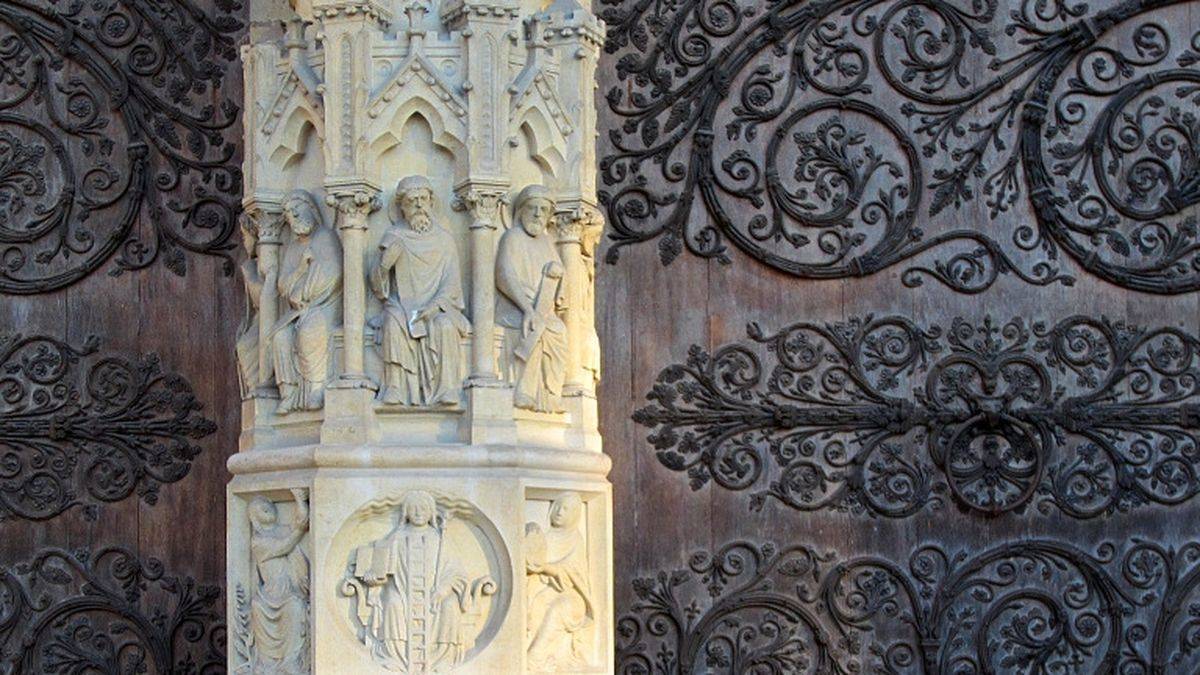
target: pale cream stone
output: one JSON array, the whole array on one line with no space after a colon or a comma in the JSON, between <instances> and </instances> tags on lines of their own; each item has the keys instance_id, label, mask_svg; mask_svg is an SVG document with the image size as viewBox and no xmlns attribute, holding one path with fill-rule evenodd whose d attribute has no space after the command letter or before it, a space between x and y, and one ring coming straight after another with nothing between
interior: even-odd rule
<instances>
[{"instance_id":1,"label":"pale cream stone","mask_svg":"<svg viewBox=\"0 0 1200 675\"><path fill-rule=\"evenodd\" d=\"M286 672L347 673L600 673L612 670L611 497L597 424L595 385L600 372L595 328L594 259L602 223L596 203L594 73L604 27L587 8L573 1L507 0L305 0L251 0L254 15L285 16L283 34L263 24L244 49L246 98L245 221L247 316L238 335L237 354L244 403L240 451L229 460L228 537L229 612L237 624L229 668L238 672L268 672L279 660L279 645L307 643L305 661L287 661ZM275 626L294 626L295 601L266 588L305 589L307 628L272 632ZM267 541L292 545L284 556L264 557ZM280 607L255 619L253 600L265 592L263 608ZM252 624L278 638L255 640Z\"/></svg>"}]
</instances>

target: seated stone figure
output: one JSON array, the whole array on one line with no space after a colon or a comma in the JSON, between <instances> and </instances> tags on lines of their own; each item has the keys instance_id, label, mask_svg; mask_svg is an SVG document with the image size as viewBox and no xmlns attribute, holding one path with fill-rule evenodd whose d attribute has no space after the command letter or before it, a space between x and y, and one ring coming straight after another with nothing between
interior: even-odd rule
<instances>
[{"instance_id":1,"label":"seated stone figure","mask_svg":"<svg viewBox=\"0 0 1200 675\"><path fill-rule=\"evenodd\" d=\"M520 192L514 204L514 226L501 237L496 266L496 282L499 292L496 321L505 330L501 367L514 388L514 406L542 412L561 412L568 346L565 325L558 314L566 308L561 294L564 269L552 234L547 227L556 207L548 190L542 186L532 184Z\"/></svg>"},{"instance_id":2,"label":"seated stone figure","mask_svg":"<svg viewBox=\"0 0 1200 675\"><path fill-rule=\"evenodd\" d=\"M408 405L453 405L459 401L464 374L462 338L470 333L470 325L463 314L464 305L459 257L455 241L447 231L433 222L433 190L428 180L420 176L409 176L398 183L395 199L404 223L394 222L380 241L381 258L369 277L376 296L384 303L382 314L372 321L384 361L384 377L379 398L385 403Z\"/></svg>"},{"instance_id":3,"label":"seated stone figure","mask_svg":"<svg viewBox=\"0 0 1200 675\"><path fill-rule=\"evenodd\" d=\"M285 414L295 410L314 410L323 407L325 383L328 378L332 335L341 322L343 269L341 245L337 235L325 225L316 200L307 191L297 190L290 193L283 202L284 217L293 235L281 251L277 288L288 310L272 328L272 353L280 397L277 414Z\"/></svg>"}]
</instances>

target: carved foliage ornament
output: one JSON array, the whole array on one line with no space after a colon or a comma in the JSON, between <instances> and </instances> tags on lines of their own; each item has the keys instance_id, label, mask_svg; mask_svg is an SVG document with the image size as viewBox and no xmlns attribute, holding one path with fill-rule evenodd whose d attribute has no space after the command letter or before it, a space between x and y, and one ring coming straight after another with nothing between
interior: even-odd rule
<instances>
[{"instance_id":1,"label":"carved foliage ornament","mask_svg":"<svg viewBox=\"0 0 1200 675\"><path fill-rule=\"evenodd\" d=\"M1178 294L1200 288L1200 236L1193 207L1200 196L1200 163L1197 152L1200 36L1176 36L1163 9L1185 0L1134 0L1117 4L1022 3L1012 12L995 0L958 5L920 0L783 0L753 3L686 1L666 3L601 0L619 83L608 92L608 150L600 165L612 235L611 262L625 245L657 239L664 263L686 248L697 255L728 261L726 240L764 264L802 278L842 278L872 274L935 250L942 254L932 266L910 265L901 278L910 287L932 276L956 291L972 293L987 289L1000 274L1013 274L1032 284L1070 283L1057 262L1061 250L1090 273L1129 289ZM955 229L937 225L978 200L996 227ZM935 223L927 233L917 221Z\"/></svg>"},{"instance_id":2,"label":"carved foliage ornament","mask_svg":"<svg viewBox=\"0 0 1200 675\"><path fill-rule=\"evenodd\" d=\"M26 562L0 567L0 593L6 601L0 605L0 669L7 673L225 673L226 630L218 609L220 588L198 584L193 578L168 575L160 561L152 558L141 560L132 552L117 546L91 551L44 548Z\"/></svg>"},{"instance_id":3,"label":"carved foliage ornament","mask_svg":"<svg viewBox=\"0 0 1200 675\"><path fill-rule=\"evenodd\" d=\"M234 159L238 107L226 95L225 68L237 58L240 0L216 0L217 14L209 16L188 0L100 0L7 1L0 6L0 293L37 293L62 288L90 274L115 256L114 273L146 267L161 256L169 270L181 275L186 271L185 252L222 257L231 274L230 242L242 177Z\"/></svg>"},{"instance_id":4,"label":"carved foliage ornament","mask_svg":"<svg viewBox=\"0 0 1200 675\"><path fill-rule=\"evenodd\" d=\"M942 505L949 499L962 508L988 514L1021 511L1032 504L1082 519L1153 504L1172 505L1191 500L1200 490L1200 378L1200 338L1173 328L1148 328L1076 315L1055 324L953 320L947 328L919 326L904 317L867 317L834 324L796 323L771 336L750 324L751 344L727 344L711 355L694 346L686 363L665 368L648 397L654 404L635 412L634 421L655 429L649 437L663 466L687 473L695 490L711 481L735 492L758 487L751 500L754 509L771 500L803 512L832 509L900 519Z\"/></svg>"},{"instance_id":5,"label":"carved foliage ornament","mask_svg":"<svg viewBox=\"0 0 1200 675\"><path fill-rule=\"evenodd\" d=\"M187 381L178 375L162 372L158 358L151 353L134 363L114 356L97 356L98 340L90 337L79 349L47 336L0 336L0 518L49 519L76 505L121 501L135 492L148 504L156 503L159 486L183 479L201 449L194 441L215 432L216 424L198 414L202 408Z\"/></svg>"},{"instance_id":6,"label":"carved foliage ornament","mask_svg":"<svg viewBox=\"0 0 1200 675\"><path fill-rule=\"evenodd\" d=\"M1199 667L1200 544L1191 541L1175 549L1144 540L1124 544L1102 543L1090 552L1053 539L1023 539L972 552L949 550L937 543L923 544L906 561L879 556L842 557L797 544L784 546L738 541L713 552L695 552L686 569L660 571L655 577L634 580L635 600L630 612L618 621L618 672L627 675L657 673L737 673L756 672L847 675L851 673L1195 673Z\"/></svg>"}]
</instances>

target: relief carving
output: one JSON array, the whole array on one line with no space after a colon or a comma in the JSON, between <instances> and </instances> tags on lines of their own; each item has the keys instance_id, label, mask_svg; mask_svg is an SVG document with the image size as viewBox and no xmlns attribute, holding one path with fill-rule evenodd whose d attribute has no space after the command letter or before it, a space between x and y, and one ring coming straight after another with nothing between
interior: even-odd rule
<instances>
[{"instance_id":1,"label":"relief carving","mask_svg":"<svg viewBox=\"0 0 1200 675\"><path fill-rule=\"evenodd\" d=\"M396 192L396 203L404 223L394 222L380 241L381 257L370 276L372 290L383 303L383 312L371 321L384 363L384 378L379 396L383 403L409 405L453 405L459 402L466 363L461 339L470 334L471 327L463 313L465 307L460 263L456 243L448 231L434 222L434 198L432 186L423 176L411 176L399 181Z\"/></svg>"},{"instance_id":2,"label":"relief carving","mask_svg":"<svg viewBox=\"0 0 1200 675\"><path fill-rule=\"evenodd\" d=\"M259 271L260 262L257 254L258 238L257 225L249 214L243 213L240 218L243 246L247 257L241 264L240 269L247 299L246 313L239 329L236 345L236 353L242 397L247 398L262 381L259 354L259 309L264 283L264 275Z\"/></svg>"},{"instance_id":3,"label":"relief carving","mask_svg":"<svg viewBox=\"0 0 1200 675\"><path fill-rule=\"evenodd\" d=\"M262 495L251 500L248 510L252 528L250 549L254 565L255 590L250 603L248 640L249 672L253 675L292 675L310 672L309 596L309 560L299 544L308 531L309 519L307 492L301 489L293 489L295 512L291 523L280 523L277 505Z\"/></svg>"},{"instance_id":4,"label":"relief carving","mask_svg":"<svg viewBox=\"0 0 1200 675\"><path fill-rule=\"evenodd\" d=\"M282 248L278 280L278 291L287 309L272 331L272 350L275 374L281 395L277 414L286 414L295 410L314 410L322 408L326 381L329 377L333 334L341 321L342 254L341 245L335 233L325 225L322 213L315 198L305 190L294 190L283 201L283 216L293 236Z\"/></svg>"},{"instance_id":5,"label":"relief carving","mask_svg":"<svg viewBox=\"0 0 1200 675\"><path fill-rule=\"evenodd\" d=\"M438 672L465 662L491 606L487 599L497 593L497 583L489 571L472 564L461 542L449 536L449 528L458 523L458 518L474 510L468 503L417 490L405 493L398 502L383 501L383 506L396 515L396 527L382 538L352 550L341 593L355 598L354 615L359 625L359 640L370 649L374 661L388 670L407 673Z\"/></svg>"},{"instance_id":6,"label":"relief carving","mask_svg":"<svg viewBox=\"0 0 1200 675\"><path fill-rule=\"evenodd\" d=\"M499 293L496 321L504 330L501 369L514 387L514 405L519 408L543 412L561 412L563 384L566 376L568 349L566 327L559 315L567 308L562 294L564 267L548 226L556 208L549 190L539 185L531 185L522 190L515 201L513 215L516 225L504 233L500 240L496 269L496 282Z\"/></svg>"},{"instance_id":7,"label":"relief carving","mask_svg":"<svg viewBox=\"0 0 1200 675\"><path fill-rule=\"evenodd\" d=\"M587 667L587 650L592 646L596 615L589 578L587 543L580 528L585 508L579 493L569 492L558 496L550 505L548 530L544 531L538 523L527 522L525 540L527 585L527 656L530 669L537 671L554 671Z\"/></svg>"}]
</instances>

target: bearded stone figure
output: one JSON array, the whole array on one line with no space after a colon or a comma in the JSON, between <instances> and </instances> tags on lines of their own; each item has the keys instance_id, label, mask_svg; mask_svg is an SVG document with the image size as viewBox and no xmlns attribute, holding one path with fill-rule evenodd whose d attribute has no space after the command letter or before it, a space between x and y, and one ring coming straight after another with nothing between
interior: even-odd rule
<instances>
[{"instance_id":1,"label":"bearded stone figure","mask_svg":"<svg viewBox=\"0 0 1200 675\"><path fill-rule=\"evenodd\" d=\"M434 197L431 183L422 176L409 176L398 183L395 199L403 222L394 222L381 238L381 258L369 277L373 291L383 303L383 312L371 321L384 363L384 379L379 396L384 403L406 405L452 405L459 403L465 364L461 339L470 333L470 325L463 313L464 305L459 257L455 242L450 233L433 222Z\"/></svg>"},{"instance_id":2,"label":"bearded stone figure","mask_svg":"<svg viewBox=\"0 0 1200 675\"><path fill-rule=\"evenodd\" d=\"M544 186L532 185L522 190L515 201L513 217L517 224L501 236L497 257L496 284L499 292L496 321L504 330L501 367L514 388L514 405L519 408L543 412L561 412L568 347L565 324L558 314L566 309L561 293L564 267L548 226L556 205Z\"/></svg>"},{"instance_id":3,"label":"bearded stone figure","mask_svg":"<svg viewBox=\"0 0 1200 675\"><path fill-rule=\"evenodd\" d=\"M586 666L596 614L588 581L587 547L579 527L585 507L579 494L570 491L552 501L549 516L549 531L543 532L535 522L526 525L526 572L528 580L527 621L528 641L527 654L530 665L537 670L552 671Z\"/></svg>"},{"instance_id":4,"label":"bearded stone figure","mask_svg":"<svg viewBox=\"0 0 1200 675\"><path fill-rule=\"evenodd\" d=\"M259 322L258 313L262 290L264 285L264 278L258 268L259 264L256 252L258 238L255 225L249 216L243 213L240 222L243 245L247 256L240 269L247 297L247 309L238 333L236 349L242 396L247 398L261 382L259 358Z\"/></svg>"},{"instance_id":5,"label":"bearded stone figure","mask_svg":"<svg viewBox=\"0 0 1200 675\"><path fill-rule=\"evenodd\" d=\"M292 490L295 503L295 513L291 523L280 523L277 506L265 497L255 497L249 505L249 516L252 528L250 546L257 583L251 602L249 646L252 654L249 671L254 675L295 675L309 672L309 561L299 545L308 529L308 507L306 490Z\"/></svg>"},{"instance_id":6,"label":"bearded stone figure","mask_svg":"<svg viewBox=\"0 0 1200 675\"><path fill-rule=\"evenodd\" d=\"M319 206L311 194L303 190L294 190L283 201L283 215L294 237L282 249L277 288L289 311L279 319L272 331L272 348L275 372L281 398L276 413L285 414L295 410L314 410L322 408L331 352L331 336L341 322L342 250L337 235L324 224Z\"/></svg>"},{"instance_id":7,"label":"bearded stone figure","mask_svg":"<svg viewBox=\"0 0 1200 675\"><path fill-rule=\"evenodd\" d=\"M452 517L440 510L434 496L426 491L413 491L406 494L400 504L397 526L387 536L354 550L343 590L344 594L357 596L355 613L362 628L361 640L369 647L376 662L389 670L410 673L439 672L463 662L475 641L468 622L477 617L479 603L497 589L490 575L469 575L461 565L462 553L446 537L446 526Z\"/></svg>"}]
</instances>

